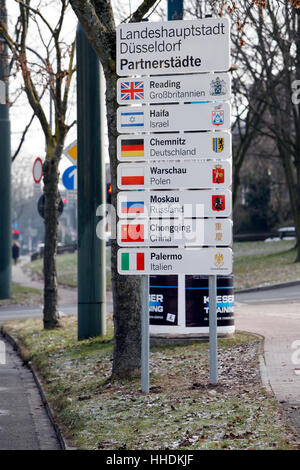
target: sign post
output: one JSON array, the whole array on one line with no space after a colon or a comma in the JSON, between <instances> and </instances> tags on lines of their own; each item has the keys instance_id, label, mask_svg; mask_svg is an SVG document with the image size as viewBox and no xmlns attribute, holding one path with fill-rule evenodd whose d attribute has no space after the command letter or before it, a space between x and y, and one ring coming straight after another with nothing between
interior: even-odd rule
<instances>
[{"instance_id":1,"label":"sign post","mask_svg":"<svg viewBox=\"0 0 300 470\"><path fill-rule=\"evenodd\" d=\"M117 112L117 128L120 135L117 141L117 154L120 162L117 171L117 185L121 191L118 196L117 211L120 220L117 227L119 249L118 256L118 273L125 275L141 275L142 315L141 323L142 327L142 391L147 393L149 388L149 287L147 275L179 276L179 292L184 292L184 275L209 275L210 383L217 384L217 326L216 275L229 276L232 272L232 222L228 218L231 213L231 138L230 134L231 110L228 100L230 96L230 21L226 18L206 18L202 20L120 24L117 30L117 70L120 77L117 84L119 104L128 106L120 106ZM168 320L175 322L174 315L170 314ZM153 299L152 304L161 303L160 299ZM178 299L178 304L183 305L182 298Z\"/></svg>"},{"instance_id":2,"label":"sign post","mask_svg":"<svg viewBox=\"0 0 300 470\"><path fill-rule=\"evenodd\" d=\"M141 352L141 387L143 393L149 393L149 358L150 346L149 323L149 304L148 300L149 296L149 276L145 275L141 275L141 297L142 301L141 324L141 335L142 339Z\"/></svg>"},{"instance_id":3,"label":"sign post","mask_svg":"<svg viewBox=\"0 0 300 470\"><path fill-rule=\"evenodd\" d=\"M210 374L210 382L212 385L216 385L218 381L218 372L217 349L217 317L216 298L217 294L216 289L216 282L217 278L216 275L210 275L209 278L209 348L210 352L209 356Z\"/></svg>"}]
</instances>

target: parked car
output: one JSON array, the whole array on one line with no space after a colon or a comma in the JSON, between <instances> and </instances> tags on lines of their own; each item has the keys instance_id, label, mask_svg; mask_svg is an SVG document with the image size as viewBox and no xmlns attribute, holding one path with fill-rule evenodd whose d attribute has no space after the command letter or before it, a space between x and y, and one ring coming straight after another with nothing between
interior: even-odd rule
<instances>
[{"instance_id":1,"label":"parked car","mask_svg":"<svg viewBox=\"0 0 300 470\"><path fill-rule=\"evenodd\" d=\"M281 240L292 240L296 238L296 234L295 227L291 226L289 227L282 227L278 229L279 236Z\"/></svg>"},{"instance_id":2,"label":"parked car","mask_svg":"<svg viewBox=\"0 0 300 470\"><path fill-rule=\"evenodd\" d=\"M265 238L265 242L271 242L283 240L295 240L296 238L296 234L295 227L291 226L289 227L282 227L277 230L277 232L278 236L274 237L273 236L266 239Z\"/></svg>"}]
</instances>

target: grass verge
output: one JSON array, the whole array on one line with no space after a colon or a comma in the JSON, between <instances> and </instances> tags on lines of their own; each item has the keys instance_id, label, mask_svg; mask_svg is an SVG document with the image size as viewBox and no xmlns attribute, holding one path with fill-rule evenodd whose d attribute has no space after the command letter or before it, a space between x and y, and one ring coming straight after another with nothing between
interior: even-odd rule
<instances>
[{"instance_id":1,"label":"grass verge","mask_svg":"<svg viewBox=\"0 0 300 470\"><path fill-rule=\"evenodd\" d=\"M285 282L300 280L300 263L295 263L296 254L296 250L292 248L296 242L281 241L283 242L273 242L267 243L263 242L243 243L236 244L235 248L234 265L234 284L236 289L264 286Z\"/></svg>"},{"instance_id":2,"label":"grass verge","mask_svg":"<svg viewBox=\"0 0 300 470\"><path fill-rule=\"evenodd\" d=\"M64 285L72 287L77 287L77 254L71 253L73 254L67 254L57 255L56 259L57 267L57 275L58 283ZM39 259L27 264L25 267L25 269L37 274L43 280L43 259ZM106 249L106 254L107 274L106 279L107 289L111 289L111 283L110 260L110 249Z\"/></svg>"},{"instance_id":3,"label":"grass verge","mask_svg":"<svg viewBox=\"0 0 300 470\"><path fill-rule=\"evenodd\" d=\"M292 249L296 241L281 241L277 242L239 242L234 244L234 278L235 287L239 289L276 284L282 282L294 281L300 279L300 263L294 263L296 256L296 251ZM77 286L77 254L65 254L57 256L58 283L73 287ZM36 273L42 278L43 276L43 264L42 260L36 260L25 267ZM111 289L110 254L110 249L106 249L107 265L107 289Z\"/></svg>"},{"instance_id":4,"label":"grass verge","mask_svg":"<svg viewBox=\"0 0 300 470\"><path fill-rule=\"evenodd\" d=\"M11 298L7 299L0 300L0 306L15 305L15 304L22 305L34 305L38 304L42 302L42 291L38 289L26 287L16 283L12 283L12 293Z\"/></svg>"},{"instance_id":5,"label":"grass verge","mask_svg":"<svg viewBox=\"0 0 300 470\"><path fill-rule=\"evenodd\" d=\"M112 329L106 338L98 338L77 342L76 338L77 328L75 318L67 317L62 319L62 326L54 331L44 331L40 319L5 322L4 328L19 344L25 358L31 361L42 380L47 398L55 413L57 420L70 444L82 449L291 449L297 448L297 440L292 430L284 420L281 411L275 401L261 386L258 363L258 356L261 346L261 339L245 333L236 334L233 338L219 340L219 364L220 378L218 387L208 385L208 343L198 343L152 347L150 360L151 380L151 392L146 395L140 393L140 378L136 377L129 381L109 382L112 359Z\"/></svg>"}]
</instances>

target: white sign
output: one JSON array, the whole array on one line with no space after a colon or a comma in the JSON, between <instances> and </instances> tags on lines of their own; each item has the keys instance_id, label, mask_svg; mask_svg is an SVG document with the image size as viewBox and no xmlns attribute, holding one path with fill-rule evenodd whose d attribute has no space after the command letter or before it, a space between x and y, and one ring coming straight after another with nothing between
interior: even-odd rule
<instances>
[{"instance_id":1,"label":"white sign","mask_svg":"<svg viewBox=\"0 0 300 470\"><path fill-rule=\"evenodd\" d=\"M154 218L187 217L229 217L231 213L231 191L226 189L222 190L205 190L183 191L157 191L153 192L141 191L123 191L118 193L117 206L117 210L119 218L145 218L150 217Z\"/></svg>"},{"instance_id":2,"label":"white sign","mask_svg":"<svg viewBox=\"0 0 300 470\"><path fill-rule=\"evenodd\" d=\"M117 128L119 133L129 133L163 131L222 130L226 130L230 128L231 122L231 109L229 103L220 104L212 103L193 103L189 104L143 106L135 107L130 106L126 107L119 107L117 111Z\"/></svg>"},{"instance_id":3,"label":"white sign","mask_svg":"<svg viewBox=\"0 0 300 470\"><path fill-rule=\"evenodd\" d=\"M187 245L208 246L229 246L232 241L232 221L228 219L154 219L145 220L119 221L118 226L118 242L119 246L183 246Z\"/></svg>"},{"instance_id":4,"label":"white sign","mask_svg":"<svg viewBox=\"0 0 300 470\"><path fill-rule=\"evenodd\" d=\"M0 81L0 103L1 105L5 105L6 103L6 89L5 82L1 80Z\"/></svg>"},{"instance_id":5,"label":"white sign","mask_svg":"<svg viewBox=\"0 0 300 470\"><path fill-rule=\"evenodd\" d=\"M123 248L118 251L118 270L119 274L131 275L142 274L177 274L198 275L199 271L203 275L230 275L232 272L232 250L229 248L183 248L179 249L173 248L166 248L162 249L154 248Z\"/></svg>"},{"instance_id":6,"label":"white sign","mask_svg":"<svg viewBox=\"0 0 300 470\"><path fill-rule=\"evenodd\" d=\"M187 20L162 22L122 23L117 28L117 74L121 76L134 75L156 75L186 73L196 72L227 71L230 67L230 19L225 18L210 18L188 21Z\"/></svg>"},{"instance_id":7,"label":"white sign","mask_svg":"<svg viewBox=\"0 0 300 470\"><path fill-rule=\"evenodd\" d=\"M74 200L76 201L77 199L77 190L68 190L66 196L69 201Z\"/></svg>"},{"instance_id":8,"label":"white sign","mask_svg":"<svg viewBox=\"0 0 300 470\"><path fill-rule=\"evenodd\" d=\"M179 188L184 189L194 189L225 188L231 186L231 161L225 161L220 163L211 161L206 162L198 161L186 162L179 163L177 162L169 163L162 162L150 164L145 163L119 164L117 170L118 189L175 189Z\"/></svg>"},{"instance_id":9,"label":"white sign","mask_svg":"<svg viewBox=\"0 0 300 470\"><path fill-rule=\"evenodd\" d=\"M161 160L180 160L198 158L205 159L216 158L225 159L230 157L232 152L231 139L231 134L227 132L201 132L197 133L165 134L155 134L134 136L130 135L122 135L117 138L117 155L119 160L123 162L128 161Z\"/></svg>"},{"instance_id":10,"label":"white sign","mask_svg":"<svg viewBox=\"0 0 300 470\"><path fill-rule=\"evenodd\" d=\"M230 97L231 86L229 73L225 73L215 74L212 73L208 74L197 74L159 77L129 78L119 79L117 83L117 98L119 104L167 103L172 102L197 102L221 100L228 100Z\"/></svg>"},{"instance_id":11,"label":"white sign","mask_svg":"<svg viewBox=\"0 0 300 470\"><path fill-rule=\"evenodd\" d=\"M35 183L38 184L39 184L43 176L43 164L41 158L38 157L35 161L33 165L33 178Z\"/></svg>"}]
</instances>

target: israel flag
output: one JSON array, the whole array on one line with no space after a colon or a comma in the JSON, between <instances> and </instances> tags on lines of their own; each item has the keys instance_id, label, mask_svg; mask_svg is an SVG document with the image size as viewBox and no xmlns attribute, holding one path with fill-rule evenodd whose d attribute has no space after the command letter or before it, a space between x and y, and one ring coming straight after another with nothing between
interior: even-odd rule
<instances>
[{"instance_id":1,"label":"israel flag","mask_svg":"<svg viewBox=\"0 0 300 470\"><path fill-rule=\"evenodd\" d=\"M144 112L138 112L121 112L121 127L144 127Z\"/></svg>"}]
</instances>

